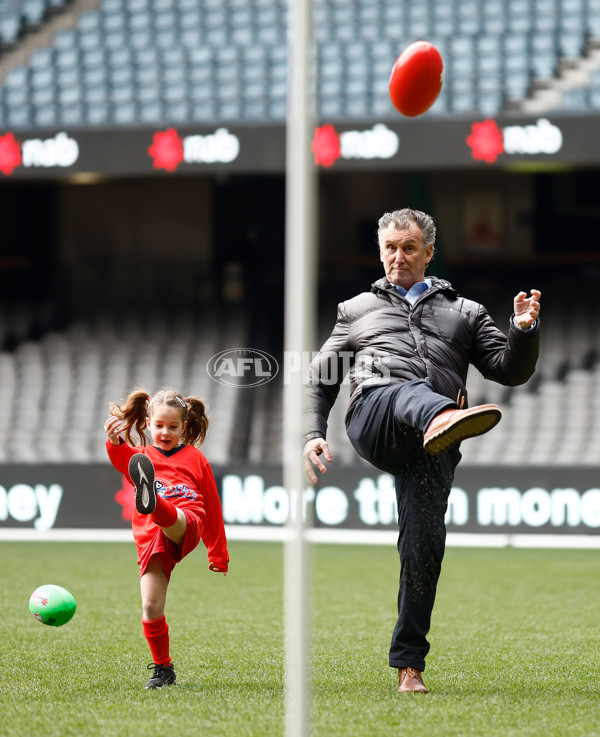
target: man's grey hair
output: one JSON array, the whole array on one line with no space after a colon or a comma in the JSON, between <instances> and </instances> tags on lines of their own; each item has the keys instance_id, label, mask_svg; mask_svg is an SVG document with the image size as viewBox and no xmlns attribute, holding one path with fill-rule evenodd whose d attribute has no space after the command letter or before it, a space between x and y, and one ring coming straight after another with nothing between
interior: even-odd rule
<instances>
[{"instance_id":1,"label":"man's grey hair","mask_svg":"<svg viewBox=\"0 0 600 737\"><path fill-rule=\"evenodd\" d=\"M382 231L386 229L390 224L394 224L395 228L399 230L408 229L412 223L417 224L423 235L424 247L435 243L436 233L436 227L433 218L429 215L421 211L408 208L385 213L378 221L378 229L377 234L379 242Z\"/></svg>"}]
</instances>

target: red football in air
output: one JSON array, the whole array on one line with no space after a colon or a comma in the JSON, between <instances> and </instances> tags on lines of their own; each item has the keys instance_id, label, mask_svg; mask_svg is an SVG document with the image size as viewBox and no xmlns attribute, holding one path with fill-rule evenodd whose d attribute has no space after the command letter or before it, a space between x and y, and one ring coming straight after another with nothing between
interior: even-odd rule
<instances>
[{"instance_id":1,"label":"red football in air","mask_svg":"<svg viewBox=\"0 0 600 737\"><path fill-rule=\"evenodd\" d=\"M444 67L442 58L439 52L431 43L424 41L417 41L406 48L398 58L393 67L389 82L390 98L395 108L403 115L409 117L416 117L427 111L434 103L438 97L442 88Z\"/></svg>"}]
</instances>

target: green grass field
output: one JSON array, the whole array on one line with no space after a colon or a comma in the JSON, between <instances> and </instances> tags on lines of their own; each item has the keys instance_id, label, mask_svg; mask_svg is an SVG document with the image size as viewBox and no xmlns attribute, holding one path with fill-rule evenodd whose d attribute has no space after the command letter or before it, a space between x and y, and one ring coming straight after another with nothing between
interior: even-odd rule
<instances>
[{"instance_id":1,"label":"green grass field","mask_svg":"<svg viewBox=\"0 0 600 737\"><path fill-rule=\"evenodd\" d=\"M137 566L133 544L0 543L3 588L1 621L0 736L5 737L51 734L57 737L127 737L162 734L183 737L282 736L284 731L282 545L274 543L230 543L231 573L225 578L208 572L204 548L196 551L174 571L167 606L178 685L161 691L145 691L150 656L141 632ZM597 551L448 548L430 637L432 647L425 676L430 696L396 694L396 672L387 666L387 649L394 622L398 566L394 547L318 545L312 554L312 736L358 737L416 734L426 737L600 737L600 556ZM71 590L79 607L72 621L60 629L41 625L28 613L29 594L41 583L56 583Z\"/></svg>"}]
</instances>

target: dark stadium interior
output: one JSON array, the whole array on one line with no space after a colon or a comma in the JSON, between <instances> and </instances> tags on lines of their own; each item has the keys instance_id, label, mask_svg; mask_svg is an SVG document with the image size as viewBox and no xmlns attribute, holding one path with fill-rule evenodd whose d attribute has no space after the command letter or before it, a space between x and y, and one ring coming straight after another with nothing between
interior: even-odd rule
<instances>
[{"instance_id":1,"label":"dark stadium interior","mask_svg":"<svg viewBox=\"0 0 600 737\"><path fill-rule=\"evenodd\" d=\"M285 177L264 175L195 178L107 180L85 185L62 182L2 182L0 212L4 228L2 240L2 301L54 302L62 314L82 315L108 305L108 293L117 296L119 307L152 306L156 281L171 278L181 304L195 308L209 302L244 301L252 311L260 309L262 291L269 291L269 302L282 299L285 240ZM329 173L321 175L319 187L319 245L320 283L323 299L338 301L381 274L376 241L377 218L385 211L406 204L432 212L438 221L438 251L431 271L452 280L462 291L485 281L486 289L511 291L527 277L542 285L569 276L593 282L598 276L600 259L598 249L600 170L590 169L560 172L516 173L496 170L482 174L469 172ZM503 193L502 242L469 246L461 229L460 199L480 187ZM510 191L522 192L526 199L511 200Z\"/></svg>"}]
</instances>

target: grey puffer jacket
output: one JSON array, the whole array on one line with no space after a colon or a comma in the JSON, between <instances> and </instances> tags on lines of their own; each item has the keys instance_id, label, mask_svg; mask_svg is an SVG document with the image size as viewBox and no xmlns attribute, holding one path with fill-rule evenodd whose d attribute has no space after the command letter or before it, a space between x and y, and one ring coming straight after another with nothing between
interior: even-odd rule
<instances>
[{"instance_id":1,"label":"grey puffer jacket","mask_svg":"<svg viewBox=\"0 0 600 737\"><path fill-rule=\"evenodd\" d=\"M339 386L348 370L351 387L350 409L359 396L363 385L395 383L421 378L427 379L436 392L455 400L459 392L466 396L465 384L470 363L486 378L507 386L522 385L533 375L539 351L539 320L535 328L525 332L515 327L511 318L507 335L499 330L483 306L460 296L449 282L429 276L433 284L412 305L396 291L385 277L372 284L371 290L339 304L336 323L331 335L309 366L304 431L310 437L326 437L328 415L339 392Z\"/></svg>"}]
</instances>

